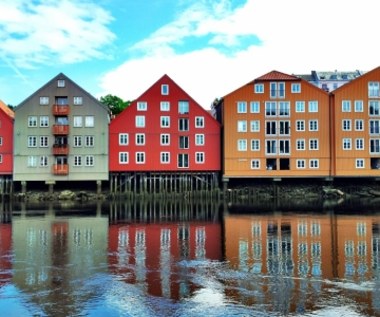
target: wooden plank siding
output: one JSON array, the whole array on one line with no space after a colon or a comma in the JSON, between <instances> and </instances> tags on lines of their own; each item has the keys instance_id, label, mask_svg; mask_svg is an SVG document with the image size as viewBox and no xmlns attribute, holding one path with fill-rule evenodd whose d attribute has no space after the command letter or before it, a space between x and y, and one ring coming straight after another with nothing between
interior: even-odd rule
<instances>
[{"instance_id":1,"label":"wooden plank siding","mask_svg":"<svg viewBox=\"0 0 380 317\"><path fill-rule=\"evenodd\" d=\"M14 112L10 109L0 100L0 175L12 175L13 171L13 134L14 116Z\"/></svg>"},{"instance_id":2,"label":"wooden plank siding","mask_svg":"<svg viewBox=\"0 0 380 317\"><path fill-rule=\"evenodd\" d=\"M348 176L380 177L380 78L380 66L333 91L332 101L334 106L334 119L333 136L332 140L335 142L332 160L335 162L335 176L349 177ZM374 95L369 97L369 83L373 83L374 87ZM371 111L370 107L372 101L376 106ZM358 108L362 102L362 109Z\"/></svg>"},{"instance_id":3,"label":"wooden plank siding","mask_svg":"<svg viewBox=\"0 0 380 317\"><path fill-rule=\"evenodd\" d=\"M222 107L222 115L224 134L223 161L223 176L227 178L254 177L267 177L271 178L292 177L330 177L330 152L329 94L300 78L273 71L241 87L224 97L218 106ZM270 98L270 84L284 83L284 98ZM277 102L276 114L272 116L266 114L266 102ZM278 107L280 102L289 102L289 112L282 116ZM269 154L266 145L269 140L276 142L275 153ZM237 108L240 101L247 102L246 112L239 114ZM308 104L311 100L318 102L318 108L316 112L309 111ZM296 112L296 101L304 101L305 107L303 112ZM256 114L250 111L250 102L258 102L259 110ZM246 132L238 132L238 121L246 121ZM275 124L276 133L269 135L266 130L267 124ZM246 140L247 150L238 150L238 140ZM251 140L259 140L259 149L255 150L251 148ZM251 131L251 121L257 121L260 128L256 131ZM291 90L292 84L299 84L300 92L294 94ZM286 133L280 131L280 122L286 122L288 129ZM297 140L304 140L304 150L297 150ZM280 142L288 144L289 148L284 151L288 153L281 153ZM297 121L302 121L304 125L304 131L297 131ZM313 140L317 140L317 149L311 150L309 144ZM317 125L315 131L311 131L309 127L311 121L315 121ZM262 85L263 93L255 93L256 84ZM304 160L304 168L297 167L298 160ZM254 160L258 164L255 169L251 166ZM311 161L316 162L317 166L311 167ZM270 161L273 167L270 169Z\"/></svg>"}]
</instances>

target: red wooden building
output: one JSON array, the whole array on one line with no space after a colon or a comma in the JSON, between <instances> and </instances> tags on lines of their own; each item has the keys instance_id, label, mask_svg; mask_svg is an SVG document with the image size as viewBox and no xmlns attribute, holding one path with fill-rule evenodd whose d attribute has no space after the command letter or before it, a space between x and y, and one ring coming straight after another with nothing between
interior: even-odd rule
<instances>
[{"instance_id":1,"label":"red wooden building","mask_svg":"<svg viewBox=\"0 0 380 317\"><path fill-rule=\"evenodd\" d=\"M218 186L218 173L220 169L220 125L207 110L202 107L194 100L168 76L164 75L110 123L109 138L110 152L109 163L111 178L111 191L118 191L158 191L163 188L169 190L195 190L205 184L209 187Z\"/></svg>"},{"instance_id":2,"label":"red wooden building","mask_svg":"<svg viewBox=\"0 0 380 317\"><path fill-rule=\"evenodd\" d=\"M13 136L14 116L14 112L8 107L0 100L0 193L8 192L11 187L11 183L13 170Z\"/></svg>"}]
</instances>

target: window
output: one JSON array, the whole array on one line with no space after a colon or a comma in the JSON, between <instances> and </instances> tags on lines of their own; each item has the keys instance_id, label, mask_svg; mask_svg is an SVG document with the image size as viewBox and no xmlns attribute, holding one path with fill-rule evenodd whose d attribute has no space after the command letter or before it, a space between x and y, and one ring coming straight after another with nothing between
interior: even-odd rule
<instances>
[{"instance_id":1,"label":"window","mask_svg":"<svg viewBox=\"0 0 380 317\"><path fill-rule=\"evenodd\" d=\"M290 133L290 121L279 121L279 134L282 135L289 135Z\"/></svg>"},{"instance_id":2,"label":"window","mask_svg":"<svg viewBox=\"0 0 380 317\"><path fill-rule=\"evenodd\" d=\"M48 136L40 136L40 147L48 147Z\"/></svg>"},{"instance_id":3,"label":"window","mask_svg":"<svg viewBox=\"0 0 380 317\"><path fill-rule=\"evenodd\" d=\"M305 131L305 121L303 120L297 120L296 123L296 131Z\"/></svg>"},{"instance_id":4,"label":"window","mask_svg":"<svg viewBox=\"0 0 380 317\"><path fill-rule=\"evenodd\" d=\"M369 103L369 114L373 116L377 116L380 115L380 105L379 101L370 100Z\"/></svg>"},{"instance_id":5,"label":"window","mask_svg":"<svg viewBox=\"0 0 380 317\"><path fill-rule=\"evenodd\" d=\"M168 152L161 152L160 155L160 162L164 164L166 164L170 163L170 153Z\"/></svg>"},{"instance_id":6,"label":"window","mask_svg":"<svg viewBox=\"0 0 380 317\"><path fill-rule=\"evenodd\" d=\"M66 97L56 97L55 100L55 104L58 105L62 105L64 106L68 105L68 98Z\"/></svg>"},{"instance_id":7,"label":"window","mask_svg":"<svg viewBox=\"0 0 380 317\"><path fill-rule=\"evenodd\" d=\"M365 167L365 163L364 159L356 159L356 160L355 164L356 168L363 168Z\"/></svg>"},{"instance_id":8,"label":"window","mask_svg":"<svg viewBox=\"0 0 380 317\"><path fill-rule=\"evenodd\" d=\"M277 107L276 102L265 102L265 112L266 116L276 116L277 114Z\"/></svg>"},{"instance_id":9,"label":"window","mask_svg":"<svg viewBox=\"0 0 380 317\"><path fill-rule=\"evenodd\" d=\"M309 120L309 131L318 131L318 120Z\"/></svg>"},{"instance_id":10,"label":"window","mask_svg":"<svg viewBox=\"0 0 380 317\"><path fill-rule=\"evenodd\" d=\"M43 167L49 166L48 165L48 157L46 156L41 156L40 159L40 166Z\"/></svg>"},{"instance_id":11,"label":"window","mask_svg":"<svg viewBox=\"0 0 380 317\"><path fill-rule=\"evenodd\" d=\"M264 93L264 85L262 84L255 84L254 87L254 91L255 93L260 94Z\"/></svg>"},{"instance_id":12,"label":"window","mask_svg":"<svg viewBox=\"0 0 380 317\"><path fill-rule=\"evenodd\" d=\"M49 97L45 96L41 96L40 99L40 105L48 105L49 103Z\"/></svg>"},{"instance_id":13,"label":"window","mask_svg":"<svg viewBox=\"0 0 380 317\"><path fill-rule=\"evenodd\" d=\"M29 116L28 119L28 127L37 127L37 116Z\"/></svg>"},{"instance_id":14,"label":"window","mask_svg":"<svg viewBox=\"0 0 380 317\"><path fill-rule=\"evenodd\" d=\"M237 123L237 132L247 132L247 121L245 120L238 120Z\"/></svg>"},{"instance_id":15,"label":"window","mask_svg":"<svg viewBox=\"0 0 380 317\"><path fill-rule=\"evenodd\" d=\"M371 97L379 97L380 95L379 82L369 82L368 85L368 96Z\"/></svg>"},{"instance_id":16,"label":"window","mask_svg":"<svg viewBox=\"0 0 380 317\"><path fill-rule=\"evenodd\" d=\"M180 118L179 121L179 131L188 131L189 129L189 119L185 118Z\"/></svg>"},{"instance_id":17,"label":"window","mask_svg":"<svg viewBox=\"0 0 380 317\"><path fill-rule=\"evenodd\" d=\"M188 154L187 154L182 153L178 154L178 167L181 168L187 168L189 167L189 163Z\"/></svg>"},{"instance_id":18,"label":"window","mask_svg":"<svg viewBox=\"0 0 380 317\"><path fill-rule=\"evenodd\" d=\"M260 169L260 160L254 159L252 160L251 161L251 169Z\"/></svg>"},{"instance_id":19,"label":"window","mask_svg":"<svg viewBox=\"0 0 380 317\"><path fill-rule=\"evenodd\" d=\"M247 102L243 101L238 101L237 104L237 113L247 113Z\"/></svg>"},{"instance_id":20,"label":"window","mask_svg":"<svg viewBox=\"0 0 380 317\"><path fill-rule=\"evenodd\" d=\"M178 110L179 114L188 114L189 112L189 102L187 101L179 101L178 104Z\"/></svg>"},{"instance_id":21,"label":"window","mask_svg":"<svg viewBox=\"0 0 380 317\"><path fill-rule=\"evenodd\" d=\"M160 110L163 111L169 111L170 109L170 102L166 101L161 101L160 104Z\"/></svg>"},{"instance_id":22,"label":"window","mask_svg":"<svg viewBox=\"0 0 380 317\"><path fill-rule=\"evenodd\" d=\"M195 134L195 145L199 146L203 146L205 143L205 138L204 134Z\"/></svg>"},{"instance_id":23,"label":"window","mask_svg":"<svg viewBox=\"0 0 380 317\"><path fill-rule=\"evenodd\" d=\"M82 164L82 157L78 155L75 155L74 158L74 166L81 166Z\"/></svg>"},{"instance_id":24,"label":"window","mask_svg":"<svg viewBox=\"0 0 380 317\"><path fill-rule=\"evenodd\" d=\"M82 127L83 125L83 120L82 116L74 116L73 119L73 126L76 127Z\"/></svg>"},{"instance_id":25,"label":"window","mask_svg":"<svg viewBox=\"0 0 380 317\"><path fill-rule=\"evenodd\" d=\"M296 112L305 112L305 102L303 101L296 101L295 106L296 104L295 109L296 107Z\"/></svg>"},{"instance_id":26,"label":"window","mask_svg":"<svg viewBox=\"0 0 380 317\"><path fill-rule=\"evenodd\" d=\"M247 140L245 139L238 139L237 142L238 151L247 151Z\"/></svg>"},{"instance_id":27,"label":"window","mask_svg":"<svg viewBox=\"0 0 380 317\"><path fill-rule=\"evenodd\" d=\"M362 112L364 111L363 107L364 109L363 104L363 100L355 100L354 104L355 112Z\"/></svg>"},{"instance_id":28,"label":"window","mask_svg":"<svg viewBox=\"0 0 380 317\"><path fill-rule=\"evenodd\" d=\"M343 100L342 103L342 112L351 112L351 101L349 100Z\"/></svg>"},{"instance_id":29,"label":"window","mask_svg":"<svg viewBox=\"0 0 380 317\"><path fill-rule=\"evenodd\" d=\"M27 165L29 167L36 167L37 165L37 157L35 156L28 156Z\"/></svg>"},{"instance_id":30,"label":"window","mask_svg":"<svg viewBox=\"0 0 380 317\"><path fill-rule=\"evenodd\" d=\"M82 105L83 103L83 98L80 96L74 96L73 99L73 104L76 105Z\"/></svg>"},{"instance_id":31,"label":"window","mask_svg":"<svg viewBox=\"0 0 380 317\"><path fill-rule=\"evenodd\" d=\"M205 155L204 152L196 152L195 155L195 159L196 163L201 164L205 162L204 155Z\"/></svg>"},{"instance_id":32,"label":"window","mask_svg":"<svg viewBox=\"0 0 380 317\"><path fill-rule=\"evenodd\" d=\"M271 82L270 85L270 97L273 98L284 98L285 96L285 83L283 82Z\"/></svg>"},{"instance_id":33,"label":"window","mask_svg":"<svg viewBox=\"0 0 380 317\"><path fill-rule=\"evenodd\" d=\"M47 116L40 116L40 127L48 127L49 125L49 117Z\"/></svg>"},{"instance_id":34,"label":"window","mask_svg":"<svg viewBox=\"0 0 380 317\"><path fill-rule=\"evenodd\" d=\"M277 125L277 121L266 121L266 135L276 135L277 133L277 128L276 130Z\"/></svg>"},{"instance_id":35,"label":"window","mask_svg":"<svg viewBox=\"0 0 380 317\"><path fill-rule=\"evenodd\" d=\"M279 102L279 115L282 116L289 116L290 114L290 103L288 102Z\"/></svg>"},{"instance_id":36,"label":"window","mask_svg":"<svg viewBox=\"0 0 380 317\"><path fill-rule=\"evenodd\" d=\"M292 83L291 86L291 92L294 93L301 93L301 84L299 83Z\"/></svg>"},{"instance_id":37,"label":"window","mask_svg":"<svg viewBox=\"0 0 380 317\"><path fill-rule=\"evenodd\" d=\"M139 133L135 135L136 140L135 138L136 145L145 145L145 134L141 133Z\"/></svg>"},{"instance_id":38,"label":"window","mask_svg":"<svg viewBox=\"0 0 380 317\"><path fill-rule=\"evenodd\" d=\"M168 134L161 134L160 140L160 144L163 145L170 145L170 135Z\"/></svg>"},{"instance_id":39,"label":"window","mask_svg":"<svg viewBox=\"0 0 380 317\"><path fill-rule=\"evenodd\" d=\"M82 136L74 136L74 145L72 146L77 147L81 147L82 145Z\"/></svg>"},{"instance_id":40,"label":"window","mask_svg":"<svg viewBox=\"0 0 380 317\"><path fill-rule=\"evenodd\" d=\"M94 127L94 116L86 116L85 119L85 127Z\"/></svg>"},{"instance_id":41,"label":"window","mask_svg":"<svg viewBox=\"0 0 380 317\"><path fill-rule=\"evenodd\" d=\"M351 129L351 120L347 119L346 119L342 121L342 130L345 131L350 131Z\"/></svg>"},{"instance_id":42,"label":"window","mask_svg":"<svg viewBox=\"0 0 380 317\"><path fill-rule=\"evenodd\" d=\"M167 84L162 84L161 87L161 94L164 95L168 95L169 93L169 85Z\"/></svg>"},{"instance_id":43,"label":"window","mask_svg":"<svg viewBox=\"0 0 380 317\"><path fill-rule=\"evenodd\" d=\"M308 104L308 111L311 112L318 112L318 101L309 101Z\"/></svg>"},{"instance_id":44,"label":"window","mask_svg":"<svg viewBox=\"0 0 380 317\"><path fill-rule=\"evenodd\" d=\"M296 165L297 169L304 169L305 167L305 160L303 159L297 159L296 161Z\"/></svg>"},{"instance_id":45,"label":"window","mask_svg":"<svg viewBox=\"0 0 380 317\"><path fill-rule=\"evenodd\" d=\"M309 149L312 150L318 150L318 139L310 139L309 142Z\"/></svg>"},{"instance_id":46,"label":"window","mask_svg":"<svg viewBox=\"0 0 380 317\"><path fill-rule=\"evenodd\" d=\"M290 152L290 140L279 140L279 148L280 154L289 154Z\"/></svg>"},{"instance_id":47,"label":"window","mask_svg":"<svg viewBox=\"0 0 380 317\"><path fill-rule=\"evenodd\" d=\"M363 131L364 129L364 121L361 119L356 119L355 122L355 130L358 131Z\"/></svg>"},{"instance_id":48,"label":"window","mask_svg":"<svg viewBox=\"0 0 380 317\"><path fill-rule=\"evenodd\" d=\"M65 87L65 80L63 79L59 79L57 82L57 87L61 88Z\"/></svg>"},{"instance_id":49,"label":"window","mask_svg":"<svg viewBox=\"0 0 380 317\"><path fill-rule=\"evenodd\" d=\"M170 117L168 116L162 116L160 117L161 127L165 128L170 127Z\"/></svg>"},{"instance_id":50,"label":"window","mask_svg":"<svg viewBox=\"0 0 380 317\"><path fill-rule=\"evenodd\" d=\"M299 150L305 150L305 140L303 139L297 139L296 142L296 149Z\"/></svg>"},{"instance_id":51,"label":"window","mask_svg":"<svg viewBox=\"0 0 380 317\"><path fill-rule=\"evenodd\" d=\"M362 138L357 138L355 141L356 146L356 150L364 150L364 139Z\"/></svg>"},{"instance_id":52,"label":"window","mask_svg":"<svg viewBox=\"0 0 380 317\"><path fill-rule=\"evenodd\" d=\"M147 109L147 102L143 102L139 101L138 103L137 101L137 111L146 111Z\"/></svg>"},{"instance_id":53,"label":"window","mask_svg":"<svg viewBox=\"0 0 380 317\"><path fill-rule=\"evenodd\" d=\"M144 164L145 162L145 152L136 152L136 163L139 164Z\"/></svg>"},{"instance_id":54,"label":"window","mask_svg":"<svg viewBox=\"0 0 380 317\"><path fill-rule=\"evenodd\" d=\"M311 159L309 162L309 167L312 168L319 168L319 160L317 159Z\"/></svg>"},{"instance_id":55,"label":"window","mask_svg":"<svg viewBox=\"0 0 380 317\"><path fill-rule=\"evenodd\" d=\"M343 138L342 142L343 150L351 150L351 139L349 138Z\"/></svg>"},{"instance_id":56,"label":"window","mask_svg":"<svg viewBox=\"0 0 380 317\"><path fill-rule=\"evenodd\" d=\"M85 146L88 147L94 147L94 136L90 135L86 135L85 138Z\"/></svg>"},{"instance_id":57,"label":"window","mask_svg":"<svg viewBox=\"0 0 380 317\"><path fill-rule=\"evenodd\" d=\"M4 155L0 154L0 164L3 163L3 156Z\"/></svg>"},{"instance_id":58,"label":"window","mask_svg":"<svg viewBox=\"0 0 380 317\"><path fill-rule=\"evenodd\" d=\"M85 158L85 165L88 166L94 166L94 156L92 155L87 155Z\"/></svg>"},{"instance_id":59,"label":"window","mask_svg":"<svg viewBox=\"0 0 380 317\"><path fill-rule=\"evenodd\" d=\"M122 164L128 164L128 152L119 152L119 163Z\"/></svg>"},{"instance_id":60,"label":"window","mask_svg":"<svg viewBox=\"0 0 380 317\"><path fill-rule=\"evenodd\" d=\"M380 153L380 139L370 139L370 153Z\"/></svg>"},{"instance_id":61,"label":"window","mask_svg":"<svg viewBox=\"0 0 380 317\"><path fill-rule=\"evenodd\" d=\"M256 139L252 139L251 142L251 151L259 151L260 149L260 140Z\"/></svg>"},{"instance_id":62,"label":"window","mask_svg":"<svg viewBox=\"0 0 380 317\"><path fill-rule=\"evenodd\" d=\"M0 137L0 146L4 145L3 144L3 137Z\"/></svg>"},{"instance_id":63,"label":"window","mask_svg":"<svg viewBox=\"0 0 380 317\"><path fill-rule=\"evenodd\" d=\"M253 113L260 113L260 102L258 101L251 101L250 104L250 112Z\"/></svg>"},{"instance_id":64,"label":"window","mask_svg":"<svg viewBox=\"0 0 380 317\"><path fill-rule=\"evenodd\" d=\"M195 127L198 128L204 128L204 117L195 117Z\"/></svg>"},{"instance_id":65,"label":"window","mask_svg":"<svg viewBox=\"0 0 380 317\"><path fill-rule=\"evenodd\" d=\"M277 152L277 141L275 140L266 140L266 154L276 154Z\"/></svg>"},{"instance_id":66,"label":"window","mask_svg":"<svg viewBox=\"0 0 380 317\"><path fill-rule=\"evenodd\" d=\"M369 123L369 129L370 134L379 134L380 132L380 120L370 120Z\"/></svg>"},{"instance_id":67,"label":"window","mask_svg":"<svg viewBox=\"0 0 380 317\"><path fill-rule=\"evenodd\" d=\"M135 119L135 123L136 127L145 127L145 116L136 116Z\"/></svg>"},{"instance_id":68,"label":"window","mask_svg":"<svg viewBox=\"0 0 380 317\"><path fill-rule=\"evenodd\" d=\"M119 136L119 145L128 145L129 141L129 137L128 133L120 133Z\"/></svg>"},{"instance_id":69,"label":"window","mask_svg":"<svg viewBox=\"0 0 380 317\"><path fill-rule=\"evenodd\" d=\"M182 149L188 149L189 147L189 137L187 136L179 136L179 148Z\"/></svg>"},{"instance_id":70,"label":"window","mask_svg":"<svg viewBox=\"0 0 380 317\"><path fill-rule=\"evenodd\" d=\"M28 136L28 147L37 147L37 136Z\"/></svg>"},{"instance_id":71,"label":"window","mask_svg":"<svg viewBox=\"0 0 380 317\"><path fill-rule=\"evenodd\" d=\"M259 132L260 130L260 121L258 120L252 120L250 123L250 128L251 132Z\"/></svg>"}]
</instances>

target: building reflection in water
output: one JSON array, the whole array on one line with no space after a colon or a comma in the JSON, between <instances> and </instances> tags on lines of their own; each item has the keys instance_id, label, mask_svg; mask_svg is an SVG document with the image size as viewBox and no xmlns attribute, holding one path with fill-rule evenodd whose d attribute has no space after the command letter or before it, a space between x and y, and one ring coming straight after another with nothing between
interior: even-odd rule
<instances>
[{"instance_id":1,"label":"building reflection in water","mask_svg":"<svg viewBox=\"0 0 380 317\"><path fill-rule=\"evenodd\" d=\"M309 214L276 214L226 215L224 219L225 233L225 249L226 259L232 269L247 273L250 278L232 280L227 292L230 297L250 305L267 305L272 310L286 313L313 310L322 305L320 295L325 291L338 292L351 292L354 299L363 305L369 314L380 314L380 271L379 267L380 253L380 217L376 215L357 215ZM247 290L254 292L255 296L247 296ZM374 289L369 288L371 280L374 280ZM362 291L354 292L357 287L363 287ZM245 292L238 292L242 288Z\"/></svg>"},{"instance_id":2,"label":"building reflection in water","mask_svg":"<svg viewBox=\"0 0 380 317\"><path fill-rule=\"evenodd\" d=\"M198 261L204 265L209 261L222 261L222 238L221 223L218 219L219 212L217 207L210 205L204 205L200 206L182 201L165 202L150 201L132 205L128 203L111 207L110 217L116 222L109 227L109 260L110 270L122 280L127 283L132 283L148 294L176 300L186 297L195 291L196 287L191 278L194 274L188 270L196 270L193 265L187 267L186 263Z\"/></svg>"},{"instance_id":3,"label":"building reflection in water","mask_svg":"<svg viewBox=\"0 0 380 317\"><path fill-rule=\"evenodd\" d=\"M78 215L67 217L63 215L58 215L51 209L38 215L29 215L25 211L18 216L14 216L12 220L13 264L14 275L12 283L20 289L26 297L29 303L41 308L44 313L49 316L72 316L80 314L87 302L97 297L98 289L86 287L86 283L90 283L92 278L98 274L107 271L107 246L108 218L103 216L99 213L88 215Z\"/></svg>"}]
</instances>

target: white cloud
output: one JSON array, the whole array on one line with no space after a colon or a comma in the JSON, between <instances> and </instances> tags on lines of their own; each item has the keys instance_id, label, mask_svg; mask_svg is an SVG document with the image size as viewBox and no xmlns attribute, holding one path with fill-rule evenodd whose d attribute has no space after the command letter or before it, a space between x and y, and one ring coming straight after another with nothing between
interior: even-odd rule
<instances>
[{"instance_id":1,"label":"white cloud","mask_svg":"<svg viewBox=\"0 0 380 317\"><path fill-rule=\"evenodd\" d=\"M51 65L57 63L63 64L80 62L93 58L98 58L107 56L100 50L112 42L115 36L106 26L113 20L110 14L95 4L70 0L54 1L6 0L0 2L0 38L1 42L0 51L0 58L9 59L20 68L31 68L39 64Z\"/></svg>"},{"instance_id":2,"label":"white cloud","mask_svg":"<svg viewBox=\"0 0 380 317\"><path fill-rule=\"evenodd\" d=\"M106 74L101 80L102 89L126 99L136 98L161 76L166 73L204 107L208 108L215 97L221 97L251 80L274 69L287 73L309 73L313 70L369 70L378 66L377 39L377 0L321 0L317 1L293 0L247 0L244 5L234 9L230 8L229 1L222 1L215 5L212 1L203 1L191 6L179 15L177 19L159 29L146 39L134 44L133 51L141 54L126 61L119 67ZM187 51L183 49L193 37L207 39L207 47L199 47ZM246 36L253 36L259 39L261 43L244 42ZM181 52L176 51L179 45L182 48Z\"/></svg>"}]
</instances>

